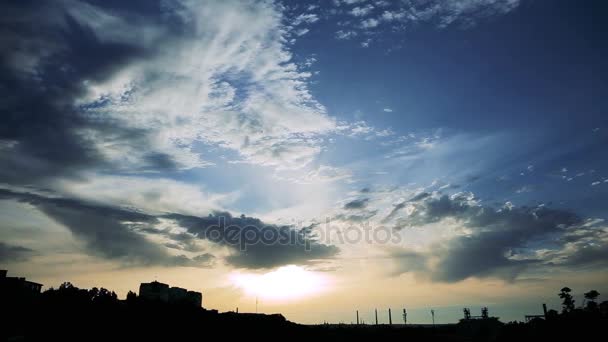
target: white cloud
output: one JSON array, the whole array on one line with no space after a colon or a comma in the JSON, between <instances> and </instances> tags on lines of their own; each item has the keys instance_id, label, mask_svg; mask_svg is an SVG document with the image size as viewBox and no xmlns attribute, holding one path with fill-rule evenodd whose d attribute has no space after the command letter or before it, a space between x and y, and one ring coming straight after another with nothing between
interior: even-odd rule
<instances>
[{"instance_id":1,"label":"white cloud","mask_svg":"<svg viewBox=\"0 0 608 342\"><path fill-rule=\"evenodd\" d=\"M390 108L384 108L383 110L384 112L388 112L389 113L394 111Z\"/></svg>"},{"instance_id":2,"label":"white cloud","mask_svg":"<svg viewBox=\"0 0 608 342\"><path fill-rule=\"evenodd\" d=\"M342 2L348 5L352 5L365 2L368 0L342 0Z\"/></svg>"},{"instance_id":3,"label":"white cloud","mask_svg":"<svg viewBox=\"0 0 608 342\"><path fill-rule=\"evenodd\" d=\"M382 14L375 18L370 18L358 24L347 25L346 29L372 31L382 22L393 22L397 21L401 24L391 28L395 30L404 30L412 24L423 23L433 23L437 28L442 29L452 25L457 25L463 27L468 27L476 25L478 21L488 17L507 14L518 7L522 0L453 0L447 1L439 0L390 2L383 0L379 0L365 6L358 4L364 1L350 0L346 4L357 5L348 12L352 15L361 16L369 15L373 7L386 7L392 4L393 8L384 10ZM368 43L361 46L367 47Z\"/></svg>"},{"instance_id":4,"label":"white cloud","mask_svg":"<svg viewBox=\"0 0 608 342\"><path fill-rule=\"evenodd\" d=\"M356 36L357 36L357 32L350 30L345 31L341 30L340 30L336 32L336 38L339 39L350 39Z\"/></svg>"},{"instance_id":5,"label":"white cloud","mask_svg":"<svg viewBox=\"0 0 608 342\"><path fill-rule=\"evenodd\" d=\"M316 22L320 19L319 18L316 14L312 13L303 13L305 14L301 14L294 19L293 24L294 25L299 25L303 23L311 24Z\"/></svg>"},{"instance_id":6,"label":"white cloud","mask_svg":"<svg viewBox=\"0 0 608 342\"><path fill-rule=\"evenodd\" d=\"M400 20L404 18L405 16L405 12L404 12L384 11L382 15L382 19L386 21Z\"/></svg>"},{"instance_id":7,"label":"white cloud","mask_svg":"<svg viewBox=\"0 0 608 342\"><path fill-rule=\"evenodd\" d=\"M342 122L337 126L336 131L347 136L354 137L362 137L366 140L371 140L375 138L384 138L395 135L394 133L390 128L384 129L379 129L373 126L369 125L366 121L361 120L353 123L346 123Z\"/></svg>"},{"instance_id":8,"label":"white cloud","mask_svg":"<svg viewBox=\"0 0 608 342\"><path fill-rule=\"evenodd\" d=\"M170 212L193 215L199 215L208 213L214 210L221 210L238 197L237 193L216 194L205 191L199 186L168 179L159 178L149 179L140 177L91 175L85 179L74 181L63 180L55 186L62 194L92 202L144 211L153 214L159 214Z\"/></svg>"},{"instance_id":9,"label":"white cloud","mask_svg":"<svg viewBox=\"0 0 608 342\"><path fill-rule=\"evenodd\" d=\"M390 5L390 2L385 0L378 0L374 2L375 6L380 7L386 7Z\"/></svg>"},{"instance_id":10,"label":"white cloud","mask_svg":"<svg viewBox=\"0 0 608 342\"><path fill-rule=\"evenodd\" d=\"M361 23L361 27L364 29L374 28L378 26L379 25L379 21L378 20L373 18L368 18L370 19L363 20Z\"/></svg>"},{"instance_id":11,"label":"white cloud","mask_svg":"<svg viewBox=\"0 0 608 342\"><path fill-rule=\"evenodd\" d=\"M308 33L309 31L309 29L305 28L301 28L303 29L300 29L294 32L298 36L302 36Z\"/></svg>"},{"instance_id":12,"label":"white cloud","mask_svg":"<svg viewBox=\"0 0 608 342\"><path fill-rule=\"evenodd\" d=\"M277 179L284 180L299 184L317 184L333 182L342 180L347 181L351 180L352 176L351 172L347 169L329 166L327 165L320 165L302 174L293 174L282 176L277 175Z\"/></svg>"},{"instance_id":13,"label":"white cloud","mask_svg":"<svg viewBox=\"0 0 608 342\"><path fill-rule=\"evenodd\" d=\"M165 33L161 48L150 59L134 62L115 77L101 84L90 84L90 94L82 103L104 103L89 110L89 116L104 120L111 120L129 128L145 130L148 134L141 145L149 145L151 150L168 154L185 168L208 165L192 147L198 141L238 151L244 162L288 168L305 166L319 153L322 140L317 137L334 129L334 121L327 116L324 107L314 100L307 87L310 73L300 71L286 45L287 28L282 25L282 13L278 7L266 2L247 5L239 0L218 2L202 3L195 1L182 1L183 6L174 10L175 14L191 25L193 31L183 37ZM125 146L86 131L91 140L98 141L101 150L111 158L136 159L138 146ZM116 30L125 32L129 36L120 38L130 40L132 35L146 36L147 27L135 27L125 23ZM295 19L294 25L317 22L318 18L315 14L302 14Z\"/></svg>"},{"instance_id":14,"label":"white cloud","mask_svg":"<svg viewBox=\"0 0 608 342\"><path fill-rule=\"evenodd\" d=\"M361 46L365 48L369 47L370 44L372 40L373 39L369 38L367 39L362 42L361 41Z\"/></svg>"},{"instance_id":15,"label":"white cloud","mask_svg":"<svg viewBox=\"0 0 608 342\"><path fill-rule=\"evenodd\" d=\"M369 5L359 7L359 6L353 8L350 12L350 14L357 17L364 16L368 15L374 8L373 6L368 4Z\"/></svg>"}]
</instances>

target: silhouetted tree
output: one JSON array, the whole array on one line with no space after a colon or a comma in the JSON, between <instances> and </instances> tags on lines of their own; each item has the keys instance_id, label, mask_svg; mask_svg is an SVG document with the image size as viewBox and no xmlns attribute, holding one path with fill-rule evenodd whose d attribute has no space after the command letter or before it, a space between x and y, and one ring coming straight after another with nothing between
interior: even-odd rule
<instances>
[{"instance_id":1,"label":"silhouetted tree","mask_svg":"<svg viewBox=\"0 0 608 342\"><path fill-rule=\"evenodd\" d=\"M137 301L137 295L136 293L132 291L128 291L126 298L127 303L133 303Z\"/></svg>"},{"instance_id":2,"label":"silhouetted tree","mask_svg":"<svg viewBox=\"0 0 608 342\"><path fill-rule=\"evenodd\" d=\"M596 301L600 294L597 290L592 290L584 294L584 297L587 301L587 310L592 311L596 311L598 308Z\"/></svg>"},{"instance_id":3,"label":"silhouetted tree","mask_svg":"<svg viewBox=\"0 0 608 342\"><path fill-rule=\"evenodd\" d=\"M62 291L74 289L75 288L73 284L69 282L64 282L59 286L59 290L64 290Z\"/></svg>"},{"instance_id":4,"label":"silhouetted tree","mask_svg":"<svg viewBox=\"0 0 608 342\"><path fill-rule=\"evenodd\" d=\"M567 313L573 311L575 307L574 306L575 301L570 293L572 290L568 287L564 287L558 295L562 300L563 313Z\"/></svg>"},{"instance_id":5,"label":"silhouetted tree","mask_svg":"<svg viewBox=\"0 0 608 342\"><path fill-rule=\"evenodd\" d=\"M89 293L91 296L91 300L93 303L104 304L109 304L117 302L117 296L114 292L104 288L96 289L98 288L94 288L89 291Z\"/></svg>"}]
</instances>

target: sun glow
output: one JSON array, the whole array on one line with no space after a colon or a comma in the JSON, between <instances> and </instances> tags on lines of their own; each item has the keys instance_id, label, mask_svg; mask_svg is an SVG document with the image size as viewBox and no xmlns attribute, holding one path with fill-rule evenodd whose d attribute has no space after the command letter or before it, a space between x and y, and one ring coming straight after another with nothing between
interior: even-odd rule
<instances>
[{"instance_id":1,"label":"sun glow","mask_svg":"<svg viewBox=\"0 0 608 342\"><path fill-rule=\"evenodd\" d=\"M254 295L268 300L293 300L317 294L329 288L329 279L317 272L308 271L301 267L292 265L282 267L270 272L261 274L247 273L236 273L231 275L231 280L233 284L242 289L249 295Z\"/></svg>"}]
</instances>

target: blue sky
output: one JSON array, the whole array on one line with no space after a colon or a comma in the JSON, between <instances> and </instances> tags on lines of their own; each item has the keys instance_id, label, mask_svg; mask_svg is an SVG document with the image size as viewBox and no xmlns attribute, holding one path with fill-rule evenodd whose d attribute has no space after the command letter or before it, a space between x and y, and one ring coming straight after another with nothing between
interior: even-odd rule
<instances>
[{"instance_id":1,"label":"blue sky","mask_svg":"<svg viewBox=\"0 0 608 342\"><path fill-rule=\"evenodd\" d=\"M604 286L608 244L605 203L608 195L607 118L608 72L604 1L467 0L197 1L180 0L123 2L65 0L40 5L30 1L2 4L2 90L0 138L0 265L52 286L69 277L85 286L111 286L125 293L153 275L163 274L167 281L210 291L210 305L224 310L251 301L252 290L230 279L252 279L248 274L274 279L291 265L328 280L318 294L273 302L266 309L284 312L295 321L346 320L353 307L348 297L365 290L361 305L403 305L425 313L429 306L447 308L449 320L455 321L463 304L490 302L508 319L519 318L535 301L548 300L566 281L581 292ZM237 226L291 233L311 239L313 246L257 243L246 251L206 234L220 217ZM393 242L339 241L353 228L391 234ZM435 290L443 293L428 304L421 298ZM322 309L326 317L311 317L308 310ZM322 306L332 302L333 312ZM549 283L555 290L542 290Z\"/></svg>"}]
</instances>

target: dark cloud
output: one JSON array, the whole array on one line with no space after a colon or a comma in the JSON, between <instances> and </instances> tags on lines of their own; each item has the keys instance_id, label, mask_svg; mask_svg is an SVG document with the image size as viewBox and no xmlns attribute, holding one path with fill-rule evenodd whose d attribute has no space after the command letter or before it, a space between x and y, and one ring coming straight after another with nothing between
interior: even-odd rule
<instances>
[{"instance_id":1,"label":"dark cloud","mask_svg":"<svg viewBox=\"0 0 608 342\"><path fill-rule=\"evenodd\" d=\"M216 257L213 255L209 253L205 253L197 256L193 258L193 262L194 261L199 264L204 265L208 267L212 267L214 265Z\"/></svg>"},{"instance_id":2,"label":"dark cloud","mask_svg":"<svg viewBox=\"0 0 608 342\"><path fill-rule=\"evenodd\" d=\"M430 196L431 194L427 192L421 192L410 199L406 201L396 204L389 214L380 222L385 223L386 223L390 221L395 218L395 217L401 209L405 208L408 202L416 202L424 199Z\"/></svg>"},{"instance_id":3,"label":"dark cloud","mask_svg":"<svg viewBox=\"0 0 608 342\"><path fill-rule=\"evenodd\" d=\"M362 209L366 207L369 201L369 198L361 198L363 199L358 199L348 202L344 205L344 209Z\"/></svg>"},{"instance_id":4,"label":"dark cloud","mask_svg":"<svg viewBox=\"0 0 608 342\"><path fill-rule=\"evenodd\" d=\"M608 266L608 229L599 222L595 224L591 224L587 223L581 226L570 229L563 235L559 237L557 242L563 247L559 249L547 252L544 256L552 265L561 266L574 267L578 269L583 268L591 268L604 267Z\"/></svg>"},{"instance_id":5,"label":"dark cloud","mask_svg":"<svg viewBox=\"0 0 608 342\"><path fill-rule=\"evenodd\" d=\"M412 197L409 201L410 202L416 202L427 198L431 196L431 194L427 192L421 192Z\"/></svg>"},{"instance_id":6,"label":"dark cloud","mask_svg":"<svg viewBox=\"0 0 608 342\"><path fill-rule=\"evenodd\" d=\"M28 203L34 206L50 218L69 229L71 233L85 244L86 249L90 254L107 259L118 260L127 265L195 266L204 266L197 263L196 259L190 259L183 255L177 256L170 255L160 246L148 240L142 235L134 231L131 226L146 225L150 226L157 223L157 218L146 214L88 203L72 199L50 198L28 193L18 193L7 190L0 189L0 199L12 199Z\"/></svg>"},{"instance_id":7,"label":"dark cloud","mask_svg":"<svg viewBox=\"0 0 608 342\"><path fill-rule=\"evenodd\" d=\"M181 232L177 233L172 231L170 228L166 228L162 229L152 228L148 226L139 226L135 228L138 231L143 233L163 236L171 242L165 243L166 247L187 252L198 253L205 250L197 244L198 237L190 233Z\"/></svg>"},{"instance_id":8,"label":"dark cloud","mask_svg":"<svg viewBox=\"0 0 608 342\"><path fill-rule=\"evenodd\" d=\"M236 217L226 212L217 212L204 217L199 217L176 214L165 215L199 238L211 241L230 248L232 254L226 258L226 262L233 266L245 268L269 268L282 265L291 264L313 263L318 260L334 257L338 252L338 248L320 243L314 239L311 233L311 226L298 229L291 226L283 226L267 224L256 218L248 217L243 215Z\"/></svg>"},{"instance_id":9,"label":"dark cloud","mask_svg":"<svg viewBox=\"0 0 608 342\"><path fill-rule=\"evenodd\" d=\"M362 223L368 221L378 213L378 210L369 210L366 209L358 211L357 213L351 213L339 214L333 217L335 220L339 220L348 222L353 223Z\"/></svg>"},{"instance_id":10,"label":"dark cloud","mask_svg":"<svg viewBox=\"0 0 608 342\"><path fill-rule=\"evenodd\" d=\"M429 251L422 253L407 251L395 251L392 256L400 262L400 272L416 272L427 276L434 281L454 282L473 277L495 277L511 281L527 268L551 263L557 265L568 266L594 263L606 260L608 245L604 230L595 230L582 234L586 230L580 217L570 211L540 207L515 207L498 209L480 205L473 200L468 193L452 196L428 197L412 204L415 212L400 221L403 227L423 226L427 224L440 222L447 218L454 220L468 230L463 234L433 245ZM547 249L553 249L557 251L543 256L541 252ZM596 237L602 233L603 238ZM571 232L577 232L574 237Z\"/></svg>"},{"instance_id":11,"label":"dark cloud","mask_svg":"<svg viewBox=\"0 0 608 342\"><path fill-rule=\"evenodd\" d=\"M99 82L109 79L134 61L144 59L154 52L149 48L143 47L136 42L130 43L100 38L88 23L75 19L63 2L9 1L2 3L0 10L2 29L0 33L0 43L3 47L0 56L0 91L3 95L0 101L0 162L3 166L0 170L0 181L12 184L40 184L46 179L54 177L75 177L83 170L95 168L104 170L113 168L90 137L94 135L112 142L114 146L122 144L138 147L135 151L147 151L146 131L142 130L128 129L108 120L101 120L83 115L87 108L79 108L76 103L89 90L85 84ZM175 167L171 156L157 153L142 156L142 163L145 167L166 169Z\"/></svg>"},{"instance_id":12,"label":"dark cloud","mask_svg":"<svg viewBox=\"0 0 608 342\"><path fill-rule=\"evenodd\" d=\"M16 246L7 244L3 242L0 242L0 262L11 262L11 261L15 262L28 260L30 256L34 255L34 250L20 246Z\"/></svg>"},{"instance_id":13,"label":"dark cloud","mask_svg":"<svg viewBox=\"0 0 608 342\"><path fill-rule=\"evenodd\" d=\"M157 216L125 209L94 204L74 199L52 198L30 193L20 193L0 188L0 199L11 199L31 204L47 216L69 229L74 236L84 242L87 252L98 257L120 261L126 265L153 265L207 267L214 264L216 258L202 249L196 242L201 239L229 248L231 254L224 260L231 265L244 268L268 268L290 264L313 263L321 259L332 258L338 253L337 247L319 243L312 234L312 226L297 229L291 226L282 226L267 224L256 218L244 216L235 217L226 212L217 212L204 217L190 216L173 213ZM171 220L188 232L175 232L168 228L156 228L160 218ZM192 258L182 255L176 256L169 254L166 248L192 253L201 253ZM155 243L145 237L146 234L161 236L169 241L162 244Z\"/></svg>"}]
</instances>

